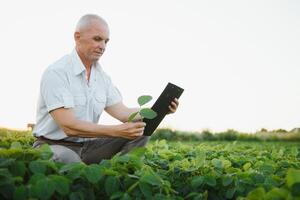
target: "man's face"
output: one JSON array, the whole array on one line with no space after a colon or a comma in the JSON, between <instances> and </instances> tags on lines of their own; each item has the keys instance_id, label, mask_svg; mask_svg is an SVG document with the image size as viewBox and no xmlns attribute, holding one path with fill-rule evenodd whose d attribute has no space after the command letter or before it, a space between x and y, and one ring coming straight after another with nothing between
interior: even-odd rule
<instances>
[{"instance_id":1,"label":"man's face","mask_svg":"<svg viewBox=\"0 0 300 200\"><path fill-rule=\"evenodd\" d=\"M89 26L79 32L75 32L75 38L77 49L78 50L80 55L84 57L83 59L87 61L92 63L98 61L100 57L101 57L105 50L107 42L109 41L109 29L107 25L105 23L97 21L93 21Z\"/></svg>"}]
</instances>

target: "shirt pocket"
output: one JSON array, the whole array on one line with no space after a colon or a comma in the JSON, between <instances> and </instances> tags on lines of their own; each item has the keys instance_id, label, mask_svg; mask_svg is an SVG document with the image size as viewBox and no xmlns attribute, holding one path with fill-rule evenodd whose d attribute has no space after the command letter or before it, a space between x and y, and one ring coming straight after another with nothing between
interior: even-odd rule
<instances>
[{"instance_id":1,"label":"shirt pocket","mask_svg":"<svg viewBox=\"0 0 300 200\"><path fill-rule=\"evenodd\" d=\"M96 93L94 99L93 109L96 115L97 115L101 114L105 107L106 103L106 99L105 95L104 95L100 93Z\"/></svg>"},{"instance_id":2,"label":"shirt pocket","mask_svg":"<svg viewBox=\"0 0 300 200\"><path fill-rule=\"evenodd\" d=\"M83 95L75 95L74 98L74 106L75 116L81 119L82 118L84 118L86 111L87 100L85 96Z\"/></svg>"}]
</instances>

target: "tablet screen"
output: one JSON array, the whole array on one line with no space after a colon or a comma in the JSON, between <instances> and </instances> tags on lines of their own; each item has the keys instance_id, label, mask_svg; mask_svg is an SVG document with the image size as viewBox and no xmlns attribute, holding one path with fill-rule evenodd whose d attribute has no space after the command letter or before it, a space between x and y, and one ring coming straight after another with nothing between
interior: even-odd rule
<instances>
[{"instance_id":1,"label":"tablet screen","mask_svg":"<svg viewBox=\"0 0 300 200\"><path fill-rule=\"evenodd\" d=\"M152 135L152 134L159 125L165 116L169 111L168 107L174 99L175 98L179 99L184 90L184 89L171 83L168 83L166 87L165 88L152 107L152 108L157 114L157 116L153 119L143 119L143 120L146 124L145 130L143 135L148 136Z\"/></svg>"}]
</instances>

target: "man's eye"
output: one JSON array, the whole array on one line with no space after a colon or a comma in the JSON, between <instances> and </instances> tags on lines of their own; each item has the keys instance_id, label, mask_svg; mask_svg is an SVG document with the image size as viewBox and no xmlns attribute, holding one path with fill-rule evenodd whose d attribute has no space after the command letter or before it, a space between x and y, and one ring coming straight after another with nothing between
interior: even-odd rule
<instances>
[{"instance_id":1,"label":"man's eye","mask_svg":"<svg viewBox=\"0 0 300 200\"><path fill-rule=\"evenodd\" d=\"M99 37L94 37L94 40L97 41L101 41L101 38Z\"/></svg>"}]
</instances>

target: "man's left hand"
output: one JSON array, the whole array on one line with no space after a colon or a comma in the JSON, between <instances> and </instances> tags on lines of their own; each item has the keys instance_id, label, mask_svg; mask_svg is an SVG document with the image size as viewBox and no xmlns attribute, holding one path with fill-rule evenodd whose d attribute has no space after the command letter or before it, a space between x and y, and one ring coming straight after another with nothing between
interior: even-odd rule
<instances>
[{"instance_id":1,"label":"man's left hand","mask_svg":"<svg viewBox=\"0 0 300 200\"><path fill-rule=\"evenodd\" d=\"M175 98L171 103L169 106L169 110L171 110L166 114L171 114L176 112L177 108L178 108L179 102L177 98Z\"/></svg>"}]
</instances>

